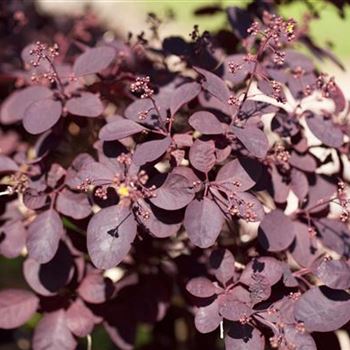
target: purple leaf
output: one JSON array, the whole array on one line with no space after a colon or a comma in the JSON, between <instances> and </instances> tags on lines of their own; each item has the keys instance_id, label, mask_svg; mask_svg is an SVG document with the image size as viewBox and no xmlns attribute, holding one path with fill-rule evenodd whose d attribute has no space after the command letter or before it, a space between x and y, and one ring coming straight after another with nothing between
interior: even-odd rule
<instances>
[{"instance_id":1,"label":"purple leaf","mask_svg":"<svg viewBox=\"0 0 350 350\"><path fill-rule=\"evenodd\" d=\"M65 188L61 191L59 193L57 197L56 203L56 207L57 211L66 216L71 217L78 220L85 218L90 215L91 211L91 206L88 199L86 195L81 193L75 193Z\"/></svg>"},{"instance_id":2,"label":"purple leaf","mask_svg":"<svg viewBox=\"0 0 350 350\"><path fill-rule=\"evenodd\" d=\"M185 104L189 102L195 98L199 93L201 90L201 85L196 82L189 82L191 83L186 83L182 85L177 88L176 89L171 98L170 107L171 114L172 116Z\"/></svg>"},{"instance_id":3,"label":"purple leaf","mask_svg":"<svg viewBox=\"0 0 350 350\"><path fill-rule=\"evenodd\" d=\"M210 256L210 266L217 280L221 282L224 286L235 274L235 269L234 265L235 261L234 257L230 251L226 249L220 249L220 248L213 251Z\"/></svg>"},{"instance_id":4,"label":"purple leaf","mask_svg":"<svg viewBox=\"0 0 350 350\"><path fill-rule=\"evenodd\" d=\"M224 132L224 128L220 121L215 117L215 115L209 112L205 111L198 111L191 115L188 122L194 129L205 135L205 134L212 135L221 134Z\"/></svg>"},{"instance_id":5,"label":"purple leaf","mask_svg":"<svg viewBox=\"0 0 350 350\"><path fill-rule=\"evenodd\" d=\"M189 154L189 159L193 167L201 172L208 173L212 168L215 164L216 159L215 154L215 144L213 140L207 141L202 141L198 139L193 143L190 149Z\"/></svg>"},{"instance_id":6,"label":"purple leaf","mask_svg":"<svg viewBox=\"0 0 350 350\"><path fill-rule=\"evenodd\" d=\"M145 142L137 146L135 152L133 156L133 160L136 165L140 166L146 164L147 162L151 162L157 159L163 155L167 150L171 144L171 137L165 137L164 139Z\"/></svg>"},{"instance_id":7,"label":"purple leaf","mask_svg":"<svg viewBox=\"0 0 350 350\"><path fill-rule=\"evenodd\" d=\"M106 165L95 161L91 161L84 164L79 171L78 176L81 181L86 181L84 180L88 179L92 181L94 185L98 186L99 185L103 185L107 183L111 183L114 176L118 174L112 169Z\"/></svg>"},{"instance_id":8,"label":"purple leaf","mask_svg":"<svg viewBox=\"0 0 350 350\"><path fill-rule=\"evenodd\" d=\"M308 181L306 175L302 172L298 170L293 168L291 171L291 181L290 186L292 191L293 191L300 201L303 201L306 196L307 195L309 190Z\"/></svg>"},{"instance_id":9,"label":"purple leaf","mask_svg":"<svg viewBox=\"0 0 350 350\"><path fill-rule=\"evenodd\" d=\"M348 252L350 245L350 232L346 224L337 219L322 218L322 219L314 221L316 228L320 235L321 240L324 246L334 251L340 255L348 254Z\"/></svg>"},{"instance_id":10,"label":"purple leaf","mask_svg":"<svg viewBox=\"0 0 350 350\"><path fill-rule=\"evenodd\" d=\"M265 158L268 150L269 146L268 140L264 132L256 127L248 126L244 128L232 127L233 132L238 139L247 149L252 155L258 158Z\"/></svg>"},{"instance_id":11,"label":"purple leaf","mask_svg":"<svg viewBox=\"0 0 350 350\"><path fill-rule=\"evenodd\" d=\"M350 265L343 260L323 260L317 267L315 273L325 285L331 288L336 289L346 289L350 288Z\"/></svg>"},{"instance_id":12,"label":"purple leaf","mask_svg":"<svg viewBox=\"0 0 350 350\"><path fill-rule=\"evenodd\" d=\"M26 230L22 221L18 220L16 221L10 221L1 226L0 231L0 254L8 258L14 258L19 256L26 243ZM4 237L1 236L4 235Z\"/></svg>"},{"instance_id":13,"label":"purple leaf","mask_svg":"<svg viewBox=\"0 0 350 350\"><path fill-rule=\"evenodd\" d=\"M44 296L51 296L57 294L61 290L69 283L73 276L74 270L74 263L72 255L66 245L61 242L61 243L53 259L47 263L43 264L38 263L35 259L27 258L23 264L23 274L27 283L37 293Z\"/></svg>"},{"instance_id":14,"label":"purple leaf","mask_svg":"<svg viewBox=\"0 0 350 350\"><path fill-rule=\"evenodd\" d=\"M66 314L66 318L67 326L73 334L79 337L85 337L91 333L94 327L95 321L95 316L85 304L79 299L75 300L67 310Z\"/></svg>"},{"instance_id":15,"label":"purple leaf","mask_svg":"<svg viewBox=\"0 0 350 350\"><path fill-rule=\"evenodd\" d=\"M155 192L156 196L150 199L153 204L160 208L168 210L175 210L180 209L184 207L190 203L194 197L194 190L191 182L184 176L178 174L174 174L170 173L161 187L158 188Z\"/></svg>"},{"instance_id":16,"label":"purple leaf","mask_svg":"<svg viewBox=\"0 0 350 350\"><path fill-rule=\"evenodd\" d=\"M295 228L296 238L295 243L291 246L290 250L293 257L299 265L305 267L309 267L315 261L319 254L318 250L314 248L313 240L310 236L309 229L308 231L308 226L296 220L294 223Z\"/></svg>"},{"instance_id":17,"label":"purple leaf","mask_svg":"<svg viewBox=\"0 0 350 350\"><path fill-rule=\"evenodd\" d=\"M133 121L128 119L118 118L118 119L109 123L102 127L99 134L99 138L104 141L109 141L122 139L140 132L146 129L145 128Z\"/></svg>"},{"instance_id":18,"label":"purple leaf","mask_svg":"<svg viewBox=\"0 0 350 350\"><path fill-rule=\"evenodd\" d=\"M111 280L107 278L104 278L101 274L97 273L91 273L86 275L79 287L77 291L81 298L88 303L94 304L98 304L106 302L112 295L114 291L114 288Z\"/></svg>"},{"instance_id":19,"label":"purple leaf","mask_svg":"<svg viewBox=\"0 0 350 350\"><path fill-rule=\"evenodd\" d=\"M241 282L249 286L255 284L257 280L257 276L259 276L266 280L270 285L276 284L281 278L283 274L283 266L279 261L274 258L270 257L259 257L254 259L248 263L240 278Z\"/></svg>"},{"instance_id":20,"label":"purple leaf","mask_svg":"<svg viewBox=\"0 0 350 350\"><path fill-rule=\"evenodd\" d=\"M267 250L272 252L281 251L287 248L293 241L295 237L295 227L293 221L280 210L276 209L267 214L264 218L259 227L259 232L258 236L260 244Z\"/></svg>"},{"instance_id":21,"label":"purple leaf","mask_svg":"<svg viewBox=\"0 0 350 350\"><path fill-rule=\"evenodd\" d=\"M216 294L216 288L210 280L204 277L195 277L197 278L193 278L187 283L186 288L188 292L197 297L202 298L207 298L212 296Z\"/></svg>"},{"instance_id":22,"label":"purple leaf","mask_svg":"<svg viewBox=\"0 0 350 350\"><path fill-rule=\"evenodd\" d=\"M118 265L125 257L129 251L132 243L136 235L137 225L132 212L126 207L116 205L103 209L93 216L89 223L87 230L87 248L92 261L97 268L102 269L107 269Z\"/></svg>"},{"instance_id":23,"label":"purple leaf","mask_svg":"<svg viewBox=\"0 0 350 350\"><path fill-rule=\"evenodd\" d=\"M236 299L235 299L234 295L230 294L228 294L219 297L219 311L220 315L224 317L226 319L232 321L239 321L239 320L244 318L245 317L249 317L253 312L253 310L249 306L242 302Z\"/></svg>"},{"instance_id":24,"label":"purple leaf","mask_svg":"<svg viewBox=\"0 0 350 350\"><path fill-rule=\"evenodd\" d=\"M19 168L15 161L14 161L10 158L4 155L1 155L0 153L0 173L13 172L15 172L19 170Z\"/></svg>"},{"instance_id":25,"label":"purple leaf","mask_svg":"<svg viewBox=\"0 0 350 350\"><path fill-rule=\"evenodd\" d=\"M311 131L320 141L327 146L336 148L340 147L343 143L343 134L340 128L333 123L332 120L327 118L323 116L316 116L310 112L305 118L307 124Z\"/></svg>"},{"instance_id":26,"label":"purple leaf","mask_svg":"<svg viewBox=\"0 0 350 350\"><path fill-rule=\"evenodd\" d=\"M228 104L228 102L230 95L231 95L229 90L225 83L221 78L214 74L206 70L201 68L195 67L195 68L199 73L205 77L205 80L202 84L203 88L208 91L208 92L219 100L224 104Z\"/></svg>"},{"instance_id":27,"label":"purple leaf","mask_svg":"<svg viewBox=\"0 0 350 350\"><path fill-rule=\"evenodd\" d=\"M36 327L33 338L33 350L72 350L76 349L77 343L67 325L67 320L64 309L60 309L60 310L53 312L45 314Z\"/></svg>"},{"instance_id":28,"label":"purple leaf","mask_svg":"<svg viewBox=\"0 0 350 350\"><path fill-rule=\"evenodd\" d=\"M223 167L221 167L217 175L215 182L220 184L230 191L244 191L248 190L254 186L256 182L251 177L243 167L238 159L235 159L225 164ZM236 184L239 183L239 186Z\"/></svg>"},{"instance_id":29,"label":"purple leaf","mask_svg":"<svg viewBox=\"0 0 350 350\"><path fill-rule=\"evenodd\" d=\"M193 200L186 209L184 220L184 226L191 241L195 245L201 248L208 248L214 244L221 231L224 221L224 217L219 207L209 198L206 197L202 200Z\"/></svg>"},{"instance_id":30,"label":"purple leaf","mask_svg":"<svg viewBox=\"0 0 350 350\"><path fill-rule=\"evenodd\" d=\"M46 99L52 97L52 91L46 87L40 86L31 86L21 90L16 91L9 96L2 104L0 112L0 119L1 123L6 124L11 124L23 119L26 111L29 106L35 102Z\"/></svg>"},{"instance_id":31,"label":"purple leaf","mask_svg":"<svg viewBox=\"0 0 350 350\"><path fill-rule=\"evenodd\" d=\"M311 335L305 332L298 330L297 327L287 325L284 329L284 336L287 344L286 345L286 350L294 347L295 349L306 350L317 350L316 344L314 340Z\"/></svg>"},{"instance_id":32,"label":"purple leaf","mask_svg":"<svg viewBox=\"0 0 350 350\"><path fill-rule=\"evenodd\" d=\"M201 307L196 311L195 318L195 325L198 331L202 333L207 333L211 332L217 328L222 320L222 318L219 314L219 305L217 300L215 300L215 301L207 306Z\"/></svg>"},{"instance_id":33,"label":"purple leaf","mask_svg":"<svg viewBox=\"0 0 350 350\"><path fill-rule=\"evenodd\" d=\"M233 324L225 337L225 350L265 350L265 339L261 332L257 328L253 328L250 324L244 324L237 323Z\"/></svg>"},{"instance_id":34,"label":"purple leaf","mask_svg":"<svg viewBox=\"0 0 350 350\"><path fill-rule=\"evenodd\" d=\"M59 242L64 233L63 225L59 215L55 210L50 209L38 215L30 225L28 229L27 245L29 256L40 263L47 263L53 258L58 248Z\"/></svg>"},{"instance_id":35,"label":"purple leaf","mask_svg":"<svg viewBox=\"0 0 350 350\"><path fill-rule=\"evenodd\" d=\"M50 99L42 99L38 101L31 104L26 110L24 114L23 123L24 128L31 134L39 134L49 129L55 125L59 119L61 115L62 111L62 106L61 102Z\"/></svg>"},{"instance_id":36,"label":"purple leaf","mask_svg":"<svg viewBox=\"0 0 350 350\"><path fill-rule=\"evenodd\" d=\"M138 220L142 223L152 236L159 238L164 238L172 236L176 234L180 228L182 223L180 220L180 222L172 220L173 216L167 211L164 211L158 208L153 206L152 208L149 204L142 200L141 203L141 207L147 210L148 214L146 218L141 215L138 215ZM140 200L137 202L140 203Z\"/></svg>"},{"instance_id":37,"label":"purple leaf","mask_svg":"<svg viewBox=\"0 0 350 350\"><path fill-rule=\"evenodd\" d=\"M73 97L68 100L65 106L67 108L68 112L74 115L88 117L96 117L103 113L104 107L98 95L87 92L81 92L79 97Z\"/></svg>"},{"instance_id":38,"label":"purple leaf","mask_svg":"<svg viewBox=\"0 0 350 350\"><path fill-rule=\"evenodd\" d=\"M92 74L100 72L106 68L111 64L115 57L116 53L115 49L108 47L97 47L93 48L89 48L77 58L74 64L73 68L74 74L78 77L85 75Z\"/></svg>"},{"instance_id":39,"label":"purple leaf","mask_svg":"<svg viewBox=\"0 0 350 350\"><path fill-rule=\"evenodd\" d=\"M34 294L30 292L25 290L15 289L7 289L0 291L0 328L6 329L10 329L19 327L26 323L31 318L38 308L39 300Z\"/></svg>"},{"instance_id":40,"label":"purple leaf","mask_svg":"<svg viewBox=\"0 0 350 350\"><path fill-rule=\"evenodd\" d=\"M340 328L350 320L350 298L349 294L343 291L333 290L327 287L313 287L302 295L300 299L296 302L294 312L296 320L303 322L307 331L312 332L328 332L336 330Z\"/></svg>"}]
</instances>

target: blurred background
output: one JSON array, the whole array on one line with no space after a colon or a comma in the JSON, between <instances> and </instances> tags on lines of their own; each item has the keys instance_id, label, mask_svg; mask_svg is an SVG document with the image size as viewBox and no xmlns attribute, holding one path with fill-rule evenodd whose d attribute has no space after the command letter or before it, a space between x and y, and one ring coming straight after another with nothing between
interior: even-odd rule
<instances>
[{"instance_id":1,"label":"blurred background","mask_svg":"<svg viewBox=\"0 0 350 350\"><path fill-rule=\"evenodd\" d=\"M36 0L37 9L42 13L56 16L65 15L81 15L88 7L109 29L105 35L113 36L115 31L119 37L127 39L129 30L137 35L147 27L147 14L151 12L156 14L161 20L160 34L162 38L170 35L180 35L188 37L195 24L199 25L200 32L205 30L214 31L227 25L227 20L224 12L220 12L214 16L196 15L196 11L199 7L217 5L224 7L232 5L245 7L249 1L238 0L232 1L224 0L216 2L191 0L157 1L73 0ZM280 7L280 13L287 17L293 17L298 21L302 20L306 12L310 11L310 3L317 11L320 17L310 22L310 32L317 43L322 46L330 48L343 64L346 70L342 71L339 67L329 60L323 62L319 61L318 65L322 71L328 72L336 78L336 82L342 87L346 96L350 100L350 6L344 8L343 19L339 15L339 11L336 6L326 1L316 0L288 1ZM24 327L15 331L0 331L0 350L29 350L31 333L39 318L34 318ZM168 323L175 325L174 335L179 338L186 337L186 325L179 320L163 320L155 332L151 332L150 326L141 324L138 329L136 349L143 350L160 350L153 345L152 334L161 335ZM22 258L11 260L0 257L0 289L8 287L14 288L26 287L22 274ZM336 334L322 334L316 335L319 350L350 350L350 342L347 332L340 331ZM93 349L100 350L116 349L103 329L99 326L92 336L93 340ZM337 337L338 348L329 346L329 337ZM201 350L207 349L205 335L196 344L202 343ZM186 345L182 346L175 346L168 349L189 350ZM79 349L87 349L86 342L81 342ZM219 344L217 350L223 346ZM1 0L10 2L13 0Z\"/></svg>"}]
</instances>

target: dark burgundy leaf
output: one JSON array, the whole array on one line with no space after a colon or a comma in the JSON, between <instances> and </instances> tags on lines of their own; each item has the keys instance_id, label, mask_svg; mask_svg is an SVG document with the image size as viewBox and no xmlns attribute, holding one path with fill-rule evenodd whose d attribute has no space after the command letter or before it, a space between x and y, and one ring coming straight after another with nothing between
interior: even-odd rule
<instances>
[{"instance_id":1,"label":"dark burgundy leaf","mask_svg":"<svg viewBox=\"0 0 350 350\"><path fill-rule=\"evenodd\" d=\"M28 229L27 245L29 256L40 263L47 263L53 258L58 248L59 242L64 233L64 230L62 222L59 216L55 210L50 209L38 215L30 225Z\"/></svg>"},{"instance_id":2,"label":"dark burgundy leaf","mask_svg":"<svg viewBox=\"0 0 350 350\"><path fill-rule=\"evenodd\" d=\"M101 140L106 141L118 140L136 134L146 129L132 120L125 119L119 118L118 119L107 124L100 130L99 137Z\"/></svg>"},{"instance_id":3,"label":"dark burgundy leaf","mask_svg":"<svg viewBox=\"0 0 350 350\"><path fill-rule=\"evenodd\" d=\"M180 228L182 223L181 220L173 220L174 216L169 212L155 207L150 205L144 201L141 202L141 207L147 210L150 215L146 218L141 215L138 216L138 218L149 232L153 236L159 238L164 238L172 236L176 234Z\"/></svg>"},{"instance_id":4,"label":"dark burgundy leaf","mask_svg":"<svg viewBox=\"0 0 350 350\"><path fill-rule=\"evenodd\" d=\"M203 134L213 135L218 134L222 134L224 131L223 125L221 123L215 116L215 115L209 112L205 111L198 111L191 115L188 122L193 128Z\"/></svg>"},{"instance_id":5,"label":"dark burgundy leaf","mask_svg":"<svg viewBox=\"0 0 350 350\"><path fill-rule=\"evenodd\" d=\"M298 170L293 168L291 171L291 181L290 186L292 191L293 191L300 201L303 201L307 194L309 189L308 182L306 175L302 172Z\"/></svg>"},{"instance_id":6,"label":"dark burgundy leaf","mask_svg":"<svg viewBox=\"0 0 350 350\"><path fill-rule=\"evenodd\" d=\"M49 129L56 124L60 117L62 112L62 106L61 102L50 99L42 99L31 104L26 110L24 114L23 121L23 126L29 133L34 134L39 134Z\"/></svg>"},{"instance_id":7,"label":"dark burgundy leaf","mask_svg":"<svg viewBox=\"0 0 350 350\"><path fill-rule=\"evenodd\" d=\"M75 193L67 189L63 189L57 196L56 205L56 209L60 213L78 220L85 218L90 215L91 211L91 206L88 199L86 195L81 193Z\"/></svg>"},{"instance_id":8,"label":"dark burgundy leaf","mask_svg":"<svg viewBox=\"0 0 350 350\"><path fill-rule=\"evenodd\" d=\"M216 159L215 154L215 144L213 140L207 141L202 141L198 139L193 143L190 149L189 154L189 159L193 167L201 172L208 173L212 168L215 164Z\"/></svg>"},{"instance_id":9,"label":"dark burgundy leaf","mask_svg":"<svg viewBox=\"0 0 350 350\"><path fill-rule=\"evenodd\" d=\"M31 104L38 101L47 99L52 96L52 91L46 87L42 86L31 86L22 90L16 91L9 96L2 104L0 112L0 119L1 123L6 124L10 124L18 121L23 119L26 111Z\"/></svg>"},{"instance_id":10,"label":"dark burgundy leaf","mask_svg":"<svg viewBox=\"0 0 350 350\"><path fill-rule=\"evenodd\" d=\"M327 287L313 287L302 295L295 305L295 317L298 321L302 321L307 331L312 332L328 332L336 330L340 328L350 320L350 298L349 294L343 291L333 290Z\"/></svg>"},{"instance_id":11,"label":"dark burgundy leaf","mask_svg":"<svg viewBox=\"0 0 350 350\"><path fill-rule=\"evenodd\" d=\"M228 7L226 11L227 11L228 18L233 31L238 38L245 38L249 35L248 30L248 29L252 24L254 20L254 18L252 14L246 10L239 7L233 6L232 7Z\"/></svg>"},{"instance_id":12,"label":"dark burgundy leaf","mask_svg":"<svg viewBox=\"0 0 350 350\"><path fill-rule=\"evenodd\" d=\"M87 179L91 180L94 185L104 185L107 183L111 183L115 175L122 171L115 171L106 165L95 161L91 161L84 164L79 171L78 175L80 179L79 183Z\"/></svg>"},{"instance_id":13,"label":"dark burgundy leaf","mask_svg":"<svg viewBox=\"0 0 350 350\"><path fill-rule=\"evenodd\" d=\"M200 74L204 76L205 80L202 84L203 88L206 90L224 104L227 106L230 95L231 95L229 90L225 83L221 78L214 74L204 69L198 68L200 67L195 67L195 68Z\"/></svg>"},{"instance_id":14,"label":"dark burgundy leaf","mask_svg":"<svg viewBox=\"0 0 350 350\"><path fill-rule=\"evenodd\" d=\"M295 229L294 224L291 219L287 216L280 209L276 209L265 215L265 216L259 227L259 236L258 236L260 244L267 250L273 252L277 251L281 251L287 248L293 241L295 237Z\"/></svg>"},{"instance_id":15,"label":"dark burgundy leaf","mask_svg":"<svg viewBox=\"0 0 350 350\"><path fill-rule=\"evenodd\" d=\"M185 104L189 102L195 98L199 93L201 90L201 85L196 82L189 82L191 83L186 83L178 87L173 94L171 98L170 107L171 115L173 115Z\"/></svg>"},{"instance_id":16,"label":"dark burgundy leaf","mask_svg":"<svg viewBox=\"0 0 350 350\"><path fill-rule=\"evenodd\" d=\"M164 139L145 142L137 146L137 147L133 156L133 160L136 165L140 166L147 163L147 162L151 162L157 159L163 155L168 149L172 142L170 137L165 137Z\"/></svg>"},{"instance_id":17,"label":"dark burgundy leaf","mask_svg":"<svg viewBox=\"0 0 350 350\"><path fill-rule=\"evenodd\" d=\"M230 191L245 191L249 189L255 185L255 180L251 178L251 176L244 168L238 159L235 159L225 164L223 167L221 167L217 175L215 182L219 183L223 186ZM236 184L239 183L239 186Z\"/></svg>"},{"instance_id":18,"label":"dark burgundy leaf","mask_svg":"<svg viewBox=\"0 0 350 350\"><path fill-rule=\"evenodd\" d=\"M155 197L150 199L153 204L160 208L168 210L175 210L180 209L184 207L190 203L194 197L194 191L193 187L192 182L183 175L169 173L165 181L162 186L155 191Z\"/></svg>"},{"instance_id":19,"label":"dark burgundy leaf","mask_svg":"<svg viewBox=\"0 0 350 350\"><path fill-rule=\"evenodd\" d=\"M110 47L98 47L94 48L89 48L77 58L74 64L73 69L74 72L77 77L85 75L92 74L100 72L109 66L112 62L116 56L116 52L114 48Z\"/></svg>"},{"instance_id":20,"label":"dark burgundy leaf","mask_svg":"<svg viewBox=\"0 0 350 350\"><path fill-rule=\"evenodd\" d=\"M76 349L77 343L67 325L67 320L65 312L63 309L57 311L45 314L36 327L33 338L33 350L72 350Z\"/></svg>"},{"instance_id":21,"label":"dark burgundy leaf","mask_svg":"<svg viewBox=\"0 0 350 350\"><path fill-rule=\"evenodd\" d=\"M330 147L336 147L334 148L340 147L343 143L343 134L340 128L333 123L331 119L327 119L326 117L322 116L316 116L312 113L308 113L308 114L305 118L307 124L313 134L321 141L326 145Z\"/></svg>"},{"instance_id":22,"label":"dark burgundy leaf","mask_svg":"<svg viewBox=\"0 0 350 350\"><path fill-rule=\"evenodd\" d=\"M33 315L36 311L38 307L39 303L39 299L32 293L28 291L19 289L6 289L1 291L0 292L0 328L7 329L16 328L21 326L27 322Z\"/></svg>"},{"instance_id":23,"label":"dark burgundy leaf","mask_svg":"<svg viewBox=\"0 0 350 350\"><path fill-rule=\"evenodd\" d=\"M244 128L232 127L233 132L238 139L247 149L252 155L258 158L265 158L266 155L269 148L268 140L264 132L257 128L252 126L249 126Z\"/></svg>"},{"instance_id":24,"label":"dark burgundy leaf","mask_svg":"<svg viewBox=\"0 0 350 350\"><path fill-rule=\"evenodd\" d=\"M207 298L212 296L216 294L217 289L210 280L204 277L197 277L192 279L187 283L186 288L188 292L197 297L203 298Z\"/></svg>"},{"instance_id":25,"label":"dark burgundy leaf","mask_svg":"<svg viewBox=\"0 0 350 350\"><path fill-rule=\"evenodd\" d=\"M219 305L217 300L215 300L215 301L207 306L201 307L196 311L195 318L195 325L198 331L202 333L207 333L211 332L217 328L222 320L222 318L219 314Z\"/></svg>"},{"instance_id":26,"label":"dark burgundy leaf","mask_svg":"<svg viewBox=\"0 0 350 350\"><path fill-rule=\"evenodd\" d=\"M96 117L103 113L104 108L102 103L98 95L87 92L82 92L79 97L73 97L68 100L65 106L69 113L80 116L89 117Z\"/></svg>"},{"instance_id":27,"label":"dark burgundy leaf","mask_svg":"<svg viewBox=\"0 0 350 350\"><path fill-rule=\"evenodd\" d=\"M219 207L209 198L206 197L202 200L193 200L186 209L184 220L184 226L191 241L195 245L202 248L208 248L214 244L221 231L224 221L224 217Z\"/></svg>"},{"instance_id":28,"label":"dark burgundy leaf","mask_svg":"<svg viewBox=\"0 0 350 350\"><path fill-rule=\"evenodd\" d=\"M87 230L87 248L92 261L97 268L102 269L107 269L116 266L122 261L129 251L136 234L137 225L131 211L126 207L116 205L103 209L93 216L89 223Z\"/></svg>"}]
</instances>

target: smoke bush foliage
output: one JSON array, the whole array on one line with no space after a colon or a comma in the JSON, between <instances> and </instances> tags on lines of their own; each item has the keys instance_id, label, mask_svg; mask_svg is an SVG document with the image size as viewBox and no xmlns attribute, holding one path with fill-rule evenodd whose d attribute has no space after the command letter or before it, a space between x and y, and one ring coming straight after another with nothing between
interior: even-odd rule
<instances>
[{"instance_id":1,"label":"smoke bush foliage","mask_svg":"<svg viewBox=\"0 0 350 350\"><path fill-rule=\"evenodd\" d=\"M199 333L212 333L204 341L192 331L188 335L188 348L215 348L224 342L226 350L275 348L282 349L317 349L312 332L332 332L344 326L350 319L350 240L346 169L349 165L349 144L348 102L332 77L319 71L311 58L295 50L303 44L318 58L328 58L341 65L331 53L315 44L307 33L308 19L301 23L278 16L272 2L254 1L247 9L206 7L197 12L202 16L225 10L231 27L209 35L195 26L189 38L173 37L159 40L160 20L154 15L148 16L152 34L131 35L126 42L107 35L91 13L83 17L58 21L40 16L30 8L24 9L16 2L1 5L6 15L3 26L12 33L2 39L0 137L1 208L0 253L8 259L23 257L23 275L29 289L8 288L0 291L0 328L10 329L22 326L38 312L41 317L33 332L33 350L75 349L79 338L87 337L90 344L93 329L101 324L119 349L133 349L139 324L149 324L157 333L157 325L174 328L175 319L183 319L189 330L193 321ZM156 344L157 349L174 349L175 333L167 340Z\"/></svg>"}]
</instances>

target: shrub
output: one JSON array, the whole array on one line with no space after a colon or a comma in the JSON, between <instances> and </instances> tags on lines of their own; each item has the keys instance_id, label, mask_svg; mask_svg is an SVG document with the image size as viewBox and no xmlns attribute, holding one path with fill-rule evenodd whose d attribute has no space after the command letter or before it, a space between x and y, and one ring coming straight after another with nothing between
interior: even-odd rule
<instances>
[{"instance_id":1,"label":"shrub","mask_svg":"<svg viewBox=\"0 0 350 350\"><path fill-rule=\"evenodd\" d=\"M294 49L303 44L319 57L331 59L340 64L331 53L315 45L307 31L307 24L280 17L269 2L256 1L245 10L235 7L225 10L233 30L224 29L215 34L201 33L196 25L188 40L179 36L159 40L159 19L151 13L152 35L131 35L126 43L119 39L105 40L104 31L89 13L85 17L46 23L37 31L29 20L37 14L31 10L6 9L10 15L6 28L12 28L13 36L4 45L1 82L2 86L0 160L2 213L1 218L0 253L10 260L23 255L23 275L31 290L10 288L0 291L0 328L10 329L22 326L37 313L41 315L33 334L33 349L76 349L78 337L86 337L91 348L91 334L96 325L102 324L114 343L121 349L133 349L138 325L151 325L156 335L156 324L174 324L177 317L191 330L191 313L199 333L212 333L202 346L191 333L187 348L214 348L218 337L227 349L317 349L311 333L336 331L350 320L350 273L349 256L350 238L346 172L349 154L348 103L333 77L319 71L310 57ZM153 341L158 350L176 347L169 342ZM27 42L21 53L22 70L15 55L23 41ZM222 9L208 7L197 12L211 14ZM55 42L47 43L50 34Z\"/></svg>"}]
</instances>

